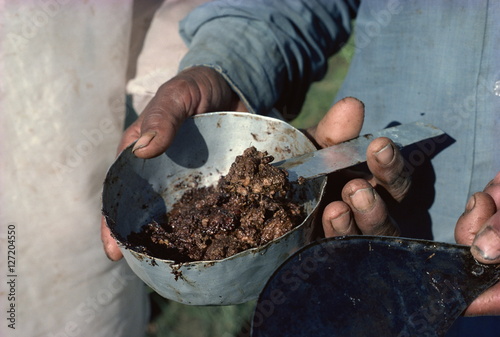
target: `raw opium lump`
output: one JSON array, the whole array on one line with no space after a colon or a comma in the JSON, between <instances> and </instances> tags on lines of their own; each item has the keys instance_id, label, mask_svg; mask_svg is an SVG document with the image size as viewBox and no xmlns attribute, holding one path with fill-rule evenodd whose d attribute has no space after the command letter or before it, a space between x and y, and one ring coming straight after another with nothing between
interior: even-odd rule
<instances>
[{"instance_id":1,"label":"raw opium lump","mask_svg":"<svg viewBox=\"0 0 500 337\"><path fill-rule=\"evenodd\" d=\"M237 156L227 175L221 177L215 186L188 189L181 198L167 214L165 223L152 223L143 227L140 233L133 233L128 236L128 245L133 249L157 258L172 260L179 262L217 260L225 258L247 249L263 245L281 236L302 222L305 216L303 208L291 199L293 185L289 182L286 171L269 164L275 159L266 152L259 151L254 147L249 147L242 155Z\"/></svg>"}]
</instances>

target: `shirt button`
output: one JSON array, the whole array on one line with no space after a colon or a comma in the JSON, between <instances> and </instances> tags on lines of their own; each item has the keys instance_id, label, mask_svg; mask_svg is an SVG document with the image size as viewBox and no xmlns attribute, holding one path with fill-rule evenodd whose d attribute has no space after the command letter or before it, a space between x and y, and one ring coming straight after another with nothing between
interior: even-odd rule
<instances>
[{"instance_id":1,"label":"shirt button","mask_svg":"<svg viewBox=\"0 0 500 337\"><path fill-rule=\"evenodd\" d=\"M494 94L498 96L500 96L500 80L495 82L494 90Z\"/></svg>"}]
</instances>

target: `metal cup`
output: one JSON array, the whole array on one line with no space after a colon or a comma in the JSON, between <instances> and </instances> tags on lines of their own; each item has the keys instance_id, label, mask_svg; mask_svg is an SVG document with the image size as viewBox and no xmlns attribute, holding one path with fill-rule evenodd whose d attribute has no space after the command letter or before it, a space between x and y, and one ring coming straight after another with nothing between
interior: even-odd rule
<instances>
[{"instance_id":1,"label":"metal cup","mask_svg":"<svg viewBox=\"0 0 500 337\"><path fill-rule=\"evenodd\" d=\"M142 226L163 219L168 211L188 188L215 184L221 176L227 173L236 156L242 154L246 148L253 146L274 156L277 161L315 150L314 145L300 131L282 120L247 113L218 112L198 115L187 120L178 132L173 143L166 152L156 158L144 160L133 155L130 147L124 150L110 168L105 179L103 191L103 213L110 229L131 269L151 288L165 298L192 305L228 305L241 303L256 299L273 272L291 254L311 241L313 233L313 221L326 184L326 177L308 181L300 187L294 198L304 206L307 216L303 223L281 237L262 246L244 251L222 260L181 263L156 258L130 249L126 244L126 238L132 232L140 232Z\"/></svg>"}]
</instances>

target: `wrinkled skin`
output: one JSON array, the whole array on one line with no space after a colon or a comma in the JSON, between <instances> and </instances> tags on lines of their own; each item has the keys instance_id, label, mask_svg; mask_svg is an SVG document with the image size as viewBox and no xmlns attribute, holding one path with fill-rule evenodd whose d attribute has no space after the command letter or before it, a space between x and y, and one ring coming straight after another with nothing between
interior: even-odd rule
<instances>
[{"instance_id":1,"label":"wrinkled skin","mask_svg":"<svg viewBox=\"0 0 500 337\"><path fill-rule=\"evenodd\" d=\"M466 206L464 213L460 216L455 229L455 238L457 242L461 244L472 245L471 250L472 254L478 261L486 264L495 263L500 263L500 171L487 185L482 192L478 192L471 196ZM500 282L486 291L467 308L465 315L473 316L478 315L500 315Z\"/></svg>"},{"instance_id":2,"label":"wrinkled skin","mask_svg":"<svg viewBox=\"0 0 500 337\"><path fill-rule=\"evenodd\" d=\"M164 152L171 143L176 132L187 118L196 114L213 111L247 111L245 106L220 75L212 69L201 67L193 67L182 72L161 86L152 100L139 117L124 133L118 148L118 152L137 140L133 150L135 155L140 158L152 158ZM322 217L322 225L326 237L352 234L375 235L399 235L399 229L390 218L385 202L377 192L382 187L395 201L401 201L410 189L411 177L404 173L404 161L397 147L388 138L378 138L372 141L367 151L367 162L370 174L356 177L346 183L341 192L342 200L330 202L324 209ZM463 215L459 218L455 233L457 242L472 245L472 252L479 261L486 263L500 263L500 216L497 210L500 204L500 173L483 192L476 193L469 202ZM357 137L363 124L364 108L363 103L351 96L336 103L316 126L303 131L321 147L333 145ZM490 289L473 302L467 310L466 315L500 314L500 284ZM101 237L106 255L113 261L121 259L122 255L103 218L101 222Z\"/></svg>"}]
</instances>

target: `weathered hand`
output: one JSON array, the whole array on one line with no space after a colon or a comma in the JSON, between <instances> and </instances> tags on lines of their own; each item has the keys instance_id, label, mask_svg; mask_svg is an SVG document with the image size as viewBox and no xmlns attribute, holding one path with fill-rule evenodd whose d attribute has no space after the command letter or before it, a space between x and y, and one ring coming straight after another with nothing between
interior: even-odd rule
<instances>
[{"instance_id":1,"label":"weathered hand","mask_svg":"<svg viewBox=\"0 0 500 337\"><path fill-rule=\"evenodd\" d=\"M151 158L159 155L165 151L171 143L176 132L187 118L196 114L214 111L245 111L245 107L221 75L211 68L203 67L192 67L182 72L161 86L154 97L139 117L123 134L118 150L120 152L129 145L136 141L133 150L135 155L140 158ZM111 236L110 231L106 224L104 217L101 219L101 239L107 256L112 260L118 260L122 258L122 254L116 242Z\"/></svg>"},{"instance_id":2,"label":"weathered hand","mask_svg":"<svg viewBox=\"0 0 500 337\"><path fill-rule=\"evenodd\" d=\"M455 230L455 238L457 243L471 245L471 251L473 255L478 261L486 264L495 263L500 263L500 171L483 191L475 193L468 201L465 211L458 220ZM469 306L465 312L466 316L489 315L500 315L500 284L496 284L482 294Z\"/></svg>"},{"instance_id":3,"label":"weathered hand","mask_svg":"<svg viewBox=\"0 0 500 337\"><path fill-rule=\"evenodd\" d=\"M153 98L136 121L125 131L119 147L119 151L137 140L133 150L135 155L140 158L151 158L159 155L165 151L171 143L176 132L187 118L193 115L213 111L246 111L245 107L220 74L211 68L203 67L192 67L182 72L161 86Z\"/></svg>"},{"instance_id":4,"label":"weathered hand","mask_svg":"<svg viewBox=\"0 0 500 337\"><path fill-rule=\"evenodd\" d=\"M399 229L389 216L385 203L376 189L383 188L395 201L401 201L409 190L411 179L404 171L404 161L398 149L390 139L381 137L373 140L367 150L367 162L371 175L350 180L342 189L342 201L333 201L325 207L322 218L323 229L326 237L357 234L374 235L399 235ZM345 98L334 105L316 127L308 130L308 132L320 146L325 147L351 139L359 135L363 123L364 113L364 108L361 102L353 98Z\"/></svg>"}]
</instances>

